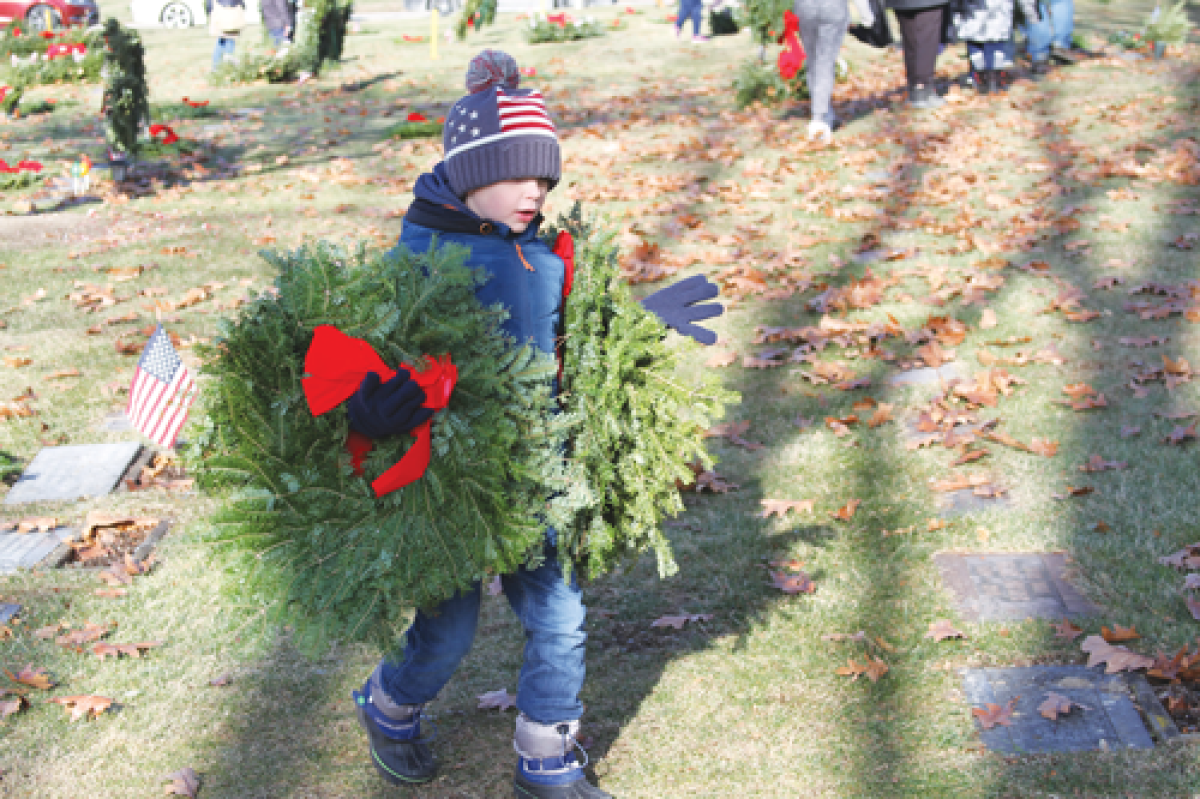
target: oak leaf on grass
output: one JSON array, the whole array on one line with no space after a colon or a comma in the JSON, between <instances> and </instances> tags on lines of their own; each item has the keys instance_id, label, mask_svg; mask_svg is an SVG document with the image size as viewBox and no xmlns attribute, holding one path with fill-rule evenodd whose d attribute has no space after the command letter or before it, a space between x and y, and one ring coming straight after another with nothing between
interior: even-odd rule
<instances>
[{"instance_id":1,"label":"oak leaf on grass","mask_svg":"<svg viewBox=\"0 0 1200 799\"><path fill-rule=\"evenodd\" d=\"M866 662L861 664L853 659L848 659L847 665L839 667L834 672L839 675L851 677L851 682L856 681L862 676L867 676L874 684L889 671L889 667L883 660L867 654Z\"/></svg>"},{"instance_id":2,"label":"oak leaf on grass","mask_svg":"<svg viewBox=\"0 0 1200 799\"><path fill-rule=\"evenodd\" d=\"M811 594L816 592L816 584L803 572L794 573L770 572L774 587L788 594Z\"/></svg>"},{"instance_id":3,"label":"oak leaf on grass","mask_svg":"<svg viewBox=\"0 0 1200 799\"><path fill-rule=\"evenodd\" d=\"M717 368L728 367L737 361L737 354L731 350L726 352L719 352L712 355L705 361L704 366L711 368Z\"/></svg>"},{"instance_id":4,"label":"oak leaf on grass","mask_svg":"<svg viewBox=\"0 0 1200 799\"><path fill-rule=\"evenodd\" d=\"M48 690L56 684L49 677L46 669L42 667L35 667L31 663L15 674L5 669L4 671L11 681L42 690Z\"/></svg>"},{"instance_id":5,"label":"oak leaf on grass","mask_svg":"<svg viewBox=\"0 0 1200 799\"><path fill-rule=\"evenodd\" d=\"M1186 441L1197 438L1197 423L1193 422L1192 424L1186 427L1182 426L1176 426L1167 437L1163 438L1163 443L1171 445L1181 445Z\"/></svg>"},{"instance_id":6,"label":"oak leaf on grass","mask_svg":"<svg viewBox=\"0 0 1200 799\"><path fill-rule=\"evenodd\" d=\"M515 708L516 697L508 693L506 689L503 688L498 690L487 692L477 696L478 703L476 709L497 709L501 711L511 708Z\"/></svg>"},{"instance_id":7,"label":"oak leaf on grass","mask_svg":"<svg viewBox=\"0 0 1200 799\"><path fill-rule=\"evenodd\" d=\"M1055 629L1055 637L1070 641L1082 634L1083 630L1068 619L1064 618L1061 622L1050 625Z\"/></svg>"},{"instance_id":8,"label":"oak leaf on grass","mask_svg":"<svg viewBox=\"0 0 1200 799\"><path fill-rule=\"evenodd\" d=\"M947 639L964 638L966 637L962 631L955 628L951 621L942 619L930 623L929 629L924 635L925 638L929 638L936 642Z\"/></svg>"},{"instance_id":9,"label":"oak leaf on grass","mask_svg":"<svg viewBox=\"0 0 1200 799\"><path fill-rule=\"evenodd\" d=\"M1139 639L1140 635L1133 625L1127 628L1115 623L1111 629L1104 625L1101 630L1101 637L1107 642L1111 644L1123 643L1127 641Z\"/></svg>"},{"instance_id":10,"label":"oak leaf on grass","mask_svg":"<svg viewBox=\"0 0 1200 799\"><path fill-rule=\"evenodd\" d=\"M659 618L651 623L651 628L664 627L671 627L677 630L682 630L688 622L692 622L707 621L713 618L712 614L682 614L678 615L666 615Z\"/></svg>"},{"instance_id":11,"label":"oak leaf on grass","mask_svg":"<svg viewBox=\"0 0 1200 799\"><path fill-rule=\"evenodd\" d=\"M27 705L27 699L22 695L16 694L11 698L3 698L7 692L3 689L0 689L0 720L5 720L10 716L18 712Z\"/></svg>"},{"instance_id":12,"label":"oak leaf on grass","mask_svg":"<svg viewBox=\"0 0 1200 799\"><path fill-rule=\"evenodd\" d=\"M984 729L990 729L998 725L1010 726L1012 721L1012 715L1015 710L1016 702L1019 697L1014 697L1005 704L987 703L981 708L972 708L972 714Z\"/></svg>"},{"instance_id":13,"label":"oak leaf on grass","mask_svg":"<svg viewBox=\"0 0 1200 799\"><path fill-rule=\"evenodd\" d=\"M848 521L852 519L862 501L861 499L851 499L848 503L838 510L831 513L832 518L841 521Z\"/></svg>"},{"instance_id":14,"label":"oak leaf on grass","mask_svg":"<svg viewBox=\"0 0 1200 799\"><path fill-rule=\"evenodd\" d=\"M62 705L69 714L71 723L89 716L96 718L107 710L113 703L114 699L96 695L75 695L77 696L57 697L45 701L49 703L56 703Z\"/></svg>"},{"instance_id":15,"label":"oak leaf on grass","mask_svg":"<svg viewBox=\"0 0 1200 799\"><path fill-rule=\"evenodd\" d=\"M1059 442L1047 439L1037 438L1032 438L1029 446L1029 450L1034 453L1048 457L1052 457L1058 454Z\"/></svg>"},{"instance_id":16,"label":"oak leaf on grass","mask_svg":"<svg viewBox=\"0 0 1200 799\"><path fill-rule=\"evenodd\" d=\"M166 780L171 780L171 784L165 787L164 793L188 797L190 799L197 799L200 784L199 777L191 767L186 767L162 777Z\"/></svg>"}]
</instances>

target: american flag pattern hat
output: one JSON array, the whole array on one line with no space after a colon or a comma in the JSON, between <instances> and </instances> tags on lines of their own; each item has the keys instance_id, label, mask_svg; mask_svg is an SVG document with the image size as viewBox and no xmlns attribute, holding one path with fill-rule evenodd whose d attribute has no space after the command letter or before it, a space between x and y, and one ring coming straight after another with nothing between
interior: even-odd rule
<instances>
[{"instance_id":1,"label":"american flag pattern hat","mask_svg":"<svg viewBox=\"0 0 1200 799\"><path fill-rule=\"evenodd\" d=\"M556 185L561 175L561 159L555 126L546 109L544 99L539 92L519 89L519 69L510 55L494 50L486 50L472 60L467 73L468 94L454 104L447 115L443 135L446 168L453 191L461 197L473 190L505 180L532 178L544 178Z\"/></svg>"}]
</instances>

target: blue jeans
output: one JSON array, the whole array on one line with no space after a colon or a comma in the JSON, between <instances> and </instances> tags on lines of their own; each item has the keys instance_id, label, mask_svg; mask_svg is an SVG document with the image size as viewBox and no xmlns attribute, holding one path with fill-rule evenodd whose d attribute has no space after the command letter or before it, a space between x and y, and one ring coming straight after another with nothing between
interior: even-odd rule
<instances>
[{"instance_id":1,"label":"blue jeans","mask_svg":"<svg viewBox=\"0 0 1200 799\"><path fill-rule=\"evenodd\" d=\"M968 54L972 67L976 71L1007 68L1011 65L1010 42L975 42L967 41Z\"/></svg>"},{"instance_id":2,"label":"blue jeans","mask_svg":"<svg viewBox=\"0 0 1200 799\"><path fill-rule=\"evenodd\" d=\"M686 21L690 19L693 23L694 36L700 36L701 26L702 0L680 0L680 7L676 22L676 29L682 31Z\"/></svg>"},{"instance_id":3,"label":"blue jeans","mask_svg":"<svg viewBox=\"0 0 1200 799\"><path fill-rule=\"evenodd\" d=\"M584 710L578 696L585 677L585 610L577 581L565 582L550 530L545 563L535 570L523 569L501 578L506 598L525 629L526 640L523 663L517 686L517 708L536 723L549 724L577 720ZM478 622L482 587L477 583L471 590L448 599L431 612L420 609L405 636L403 658L395 662L385 658L380 674L385 691L397 704L424 704L434 699L471 648Z\"/></svg>"},{"instance_id":4,"label":"blue jeans","mask_svg":"<svg viewBox=\"0 0 1200 799\"><path fill-rule=\"evenodd\" d=\"M237 39L234 37L217 37L216 44L213 53L213 69L216 70L225 59L233 57Z\"/></svg>"},{"instance_id":5,"label":"blue jeans","mask_svg":"<svg viewBox=\"0 0 1200 799\"><path fill-rule=\"evenodd\" d=\"M1039 9L1042 18L1040 22L1027 20L1024 31L1027 38L1028 53L1034 61L1044 61L1048 59L1052 45L1064 49L1071 48L1074 23L1074 0L1048 0L1040 0Z\"/></svg>"},{"instance_id":6,"label":"blue jeans","mask_svg":"<svg viewBox=\"0 0 1200 799\"><path fill-rule=\"evenodd\" d=\"M268 32L273 44L276 49L282 47L287 40L286 35L286 29L268 29Z\"/></svg>"}]
</instances>

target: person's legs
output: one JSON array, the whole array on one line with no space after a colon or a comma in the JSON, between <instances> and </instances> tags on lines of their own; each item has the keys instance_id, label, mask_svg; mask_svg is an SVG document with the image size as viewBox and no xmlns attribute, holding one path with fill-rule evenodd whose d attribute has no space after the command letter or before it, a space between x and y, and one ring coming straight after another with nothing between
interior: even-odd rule
<instances>
[{"instance_id":1,"label":"person's legs","mask_svg":"<svg viewBox=\"0 0 1200 799\"><path fill-rule=\"evenodd\" d=\"M693 36L696 40L702 38L701 30L702 20L702 0L691 0L690 17L693 23Z\"/></svg>"},{"instance_id":2,"label":"person's legs","mask_svg":"<svg viewBox=\"0 0 1200 799\"><path fill-rule=\"evenodd\" d=\"M836 78L836 63L844 38L849 17L845 0L834 0L817 4L797 4L796 10L799 21L800 37L807 55L806 66L811 106L811 120L809 136L818 135L828 138L836 119L831 110L831 97Z\"/></svg>"},{"instance_id":3,"label":"person's legs","mask_svg":"<svg viewBox=\"0 0 1200 799\"><path fill-rule=\"evenodd\" d=\"M980 72L989 67L986 57L985 44L980 42L968 41L967 46L968 57L973 71Z\"/></svg>"},{"instance_id":4,"label":"person's legs","mask_svg":"<svg viewBox=\"0 0 1200 799\"><path fill-rule=\"evenodd\" d=\"M581 763L576 754L579 723L583 710L579 697L585 675L586 634L584 628L586 613L578 583L565 581L553 545L554 533L549 531L546 562L536 570L523 569L502 578L505 594L527 633L524 660L518 682L516 706L520 712L514 733L514 746L519 756L513 784L516 796L531 799L558 797L577 799L612 799L608 794L592 786L582 774L586 759Z\"/></svg>"},{"instance_id":5,"label":"person's legs","mask_svg":"<svg viewBox=\"0 0 1200 799\"><path fill-rule=\"evenodd\" d=\"M526 640L523 663L518 682L516 709L534 721L545 724L576 720L582 715L583 707L578 697L585 678L585 653L586 635L584 628L586 612L579 587L574 579L569 583L565 581L553 547L548 547L546 561L535 570L520 569L516 573L502 577L505 595L525 630Z\"/></svg>"},{"instance_id":6,"label":"person's legs","mask_svg":"<svg viewBox=\"0 0 1200 799\"><path fill-rule=\"evenodd\" d=\"M907 77L909 86L932 85L940 43L945 5L932 8L897 13L901 29Z\"/></svg>"},{"instance_id":7,"label":"person's legs","mask_svg":"<svg viewBox=\"0 0 1200 799\"><path fill-rule=\"evenodd\" d=\"M1074 26L1074 0L1051 0L1050 6L1051 14L1051 46L1065 50L1071 49Z\"/></svg>"},{"instance_id":8,"label":"person's legs","mask_svg":"<svg viewBox=\"0 0 1200 799\"><path fill-rule=\"evenodd\" d=\"M236 40L231 37L218 37L213 51L213 69L216 70L227 58L231 58L234 52Z\"/></svg>"},{"instance_id":9,"label":"person's legs","mask_svg":"<svg viewBox=\"0 0 1200 799\"><path fill-rule=\"evenodd\" d=\"M1041 18L1040 20L1027 19L1024 30L1027 41L1027 49L1030 59L1036 64L1041 64L1048 61L1053 33L1048 9L1045 2L1040 2L1038 8Z\"/></svg>"},{"instance_id":10,"label":"person's legs","mask_svg":"<svg viewBox=\"0 0 1200 799\"><path fill-rule=\"evenodd\" d=\"M373 765L384 779L394 785L419 784L434 778L436 761L421 734L421 706L433 699L453 674L469 650L476 630L480 600L478 584L473 589L449 599L432 611L419 610L404 638L403 659L385 658L360 690L353 693L359 722L368 734Z\"/></svg>"},{"instance_id":11,"label":"person's legs","mask_svg":"<svg viewBox=\"0 0 1200 799\"><path fill-rule=\"evenodd\" d=\"M443 602L432 611L419 610L404 637L404 650L400 659L385 659L380 665L379 670L382 686L392 700L401 705L421 705L433 700L453 674L470 649L476 632L480 603L480 590L477 585L473 590L459 594Z\"/></svg>"}]
</instances>

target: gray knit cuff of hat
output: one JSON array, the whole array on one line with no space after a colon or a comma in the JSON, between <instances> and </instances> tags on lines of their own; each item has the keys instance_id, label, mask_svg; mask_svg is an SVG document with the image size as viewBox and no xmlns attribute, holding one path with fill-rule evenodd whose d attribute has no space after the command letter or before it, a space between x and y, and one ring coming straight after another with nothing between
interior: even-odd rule
<instances>
[{"instance_id":1,"label":"gray knit cuff of hat","mask_svg":"<svg viewBox=\"0 0 1200 799\"><path fill-rule=\"evenodd\" d=\"M558 140L545 136L531 135L518 137L487 144L455 154L446 160L445 164L452 190L461 197L477 189L506 180L547 179L552 189L561 178L561 158Z\"/></svg>"},{"instance_id":2,"label":"gray knit cuff of hat","mask_svg":"<svg viewBox=\"0 0 1200 799\"><path fill-rule=\"evenodd\" d=\"M516 61L504 52L485 49L470 62L466 77L467 94L450 108L443 134L445 165L452 189L460 198L477 189L506 180L547 179L552 189L561 178L561 156L555 128L539 92L519 90L520 74Z\"/></svg>"}]
</instances>

